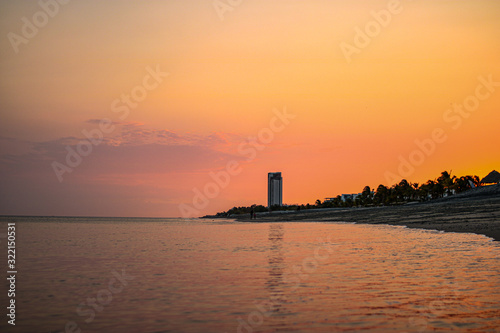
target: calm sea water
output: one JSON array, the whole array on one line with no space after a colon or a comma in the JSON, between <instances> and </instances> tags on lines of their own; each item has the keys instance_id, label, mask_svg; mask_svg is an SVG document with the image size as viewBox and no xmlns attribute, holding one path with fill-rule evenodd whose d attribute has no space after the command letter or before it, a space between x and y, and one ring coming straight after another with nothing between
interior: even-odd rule
<instances>
[{"instance_id":1,"label":"calm sea water","mask_svg":"<svg viewBox=\"0 0 500 333\"><path fill-rule=\"evenodd\" d=\"M1 218L0 245L5 260L2 266L6 272L6 234L8 221L16 221L17 236L16 327L8 325L5 313L0 324L0 332L129 332L414 332L443 331L466 332L500 332L500 245L482 236L406 229L399 227L322 223L237 223L229 221L158 219L76 218ZM6 290L2 290L0 303L7 305Z\"/></svg>"}]
</instances>

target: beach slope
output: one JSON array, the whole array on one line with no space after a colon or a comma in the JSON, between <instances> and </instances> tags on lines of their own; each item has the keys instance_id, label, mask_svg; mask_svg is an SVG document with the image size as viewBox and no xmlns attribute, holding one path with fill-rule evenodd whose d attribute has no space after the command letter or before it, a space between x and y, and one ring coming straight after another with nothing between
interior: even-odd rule
<instances>
[{"instance_id":1,"label":"beach slope","mask_svg":"<svg viewBox=\"0 0 500 333\"><path fill-rule=\"evenodd\" d=\"M461 232L481 234L500 241L500 185L491 185L470 190L457 195L422 203L412 203L403 205L393 206L358 208L339 208L286 212L275 212L258 215L256 220L250 220L248 215L235 216L236 220L245 221L263 222L284 221L313 221L350 222L374 224L403 225L407 227L440 230L451 232Z\"/></svg>"}]
</instances>

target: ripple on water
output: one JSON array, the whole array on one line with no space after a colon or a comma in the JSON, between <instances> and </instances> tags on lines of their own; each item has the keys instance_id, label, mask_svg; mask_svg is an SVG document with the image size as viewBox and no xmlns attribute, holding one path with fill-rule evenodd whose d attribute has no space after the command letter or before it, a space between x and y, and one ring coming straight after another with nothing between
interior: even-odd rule
<instances>
[{"instance_id":1,"label":"ripple on water","mask_svg":"<svg viewBox=\"0 0 500 333\"><path fill-rule=\"evenodd\" d=\"M342 331L407 332L442 331L493 331L500 326L500 283L499 244L481 236L470 234L457 234L398 227L324 223L262 223L256 224L213 221L141 220L123 222L115 220L92 221L81 219L73 223L46 220L42 223L21 221L18 225L18 247L24 253L18 259L23 271L18 274L20 290L16 300L24 306L19 308L19 328L25 331L63 331L66 323L73 320L84 332L232 332L243 331L276 332L280 331L321 332ZM114 273L123 271L133 277L116 293L109 293L110 280L118 287ZM85 305L89 298L98 298L105 303L89 322L93 307Z\"/></svg>"}]
</instances>

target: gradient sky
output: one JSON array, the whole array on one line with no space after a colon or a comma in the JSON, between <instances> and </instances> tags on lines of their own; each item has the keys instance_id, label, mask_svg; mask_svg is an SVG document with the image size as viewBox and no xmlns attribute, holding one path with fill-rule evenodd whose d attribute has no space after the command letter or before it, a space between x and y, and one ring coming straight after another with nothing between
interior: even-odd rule
<instances>
[{"instance_id":1,"label":"gradient sky","mask_svg":"<svg viewBox=\"0 0 500 333\"><path fill-rule=\"evenodd\" d=\"M130 216L180 216L179 204L193 206L194 189L202 190L213 181L209 172L221 172L231 160L239 164L241 171L196 211L201 215L244 205L267 203L267 172L281 171L284 178L284 203L307 203L344 193L360 192L364 186L392 185L387 172L416 183L435 178L445 169L457 175L476 174L483 177L493 169L499 170L500 85L486 88L478 77L500 82L500 4L499 0L400 1L398 13L391 14L388 24L377 24L372 13L387 9L392 1L246 0L219 15L212 1L87 1L73 0L57 9L45 24L38 1L1 1L0 6L0 132L0 214L39 215ZM85 138L82 131L98 130L102 118L111 119L113 128L70 173L63 173L61 183L53 169L53 161L64 165L68 147L73 149ZM168 76L127 114L113 111L113 102L141 86L149 68L168 72ZM250 159L238 147L249 147L248 138L266 132L278 109L296 116ZM433 152L404 174L399 173L400 158L419 157L415 140L429 140L436 128L442 129L447 140L436 144ZM348 62L341 48L342 42L355 46L357 31L379 25L379 31L372 30L369 45L361 45ZM478 88L483 97L475 111L461 114L446 110L476 94ZM23 16L31 23L34 17L40 20L38 32L13 47L12 36L23 38Z\"/></svg>"}]
</instances>

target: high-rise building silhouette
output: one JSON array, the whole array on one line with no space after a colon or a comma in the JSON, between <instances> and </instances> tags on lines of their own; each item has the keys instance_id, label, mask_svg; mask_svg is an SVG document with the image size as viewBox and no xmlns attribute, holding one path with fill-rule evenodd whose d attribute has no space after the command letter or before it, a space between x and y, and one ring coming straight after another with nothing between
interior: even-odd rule
<instances>
[{"instance_id":1,"label":"high-rise building silhouette","mask_svg":"<svg viewBox=\"0 0 500 333\"><path fill-rule=\"evenodd\" d=\"M271 172L273 173L268 173L268 207L269 207L276 205L282 206L282 184L283 180L282 179L281 172Z\"/></svg>"}]
</instances>

